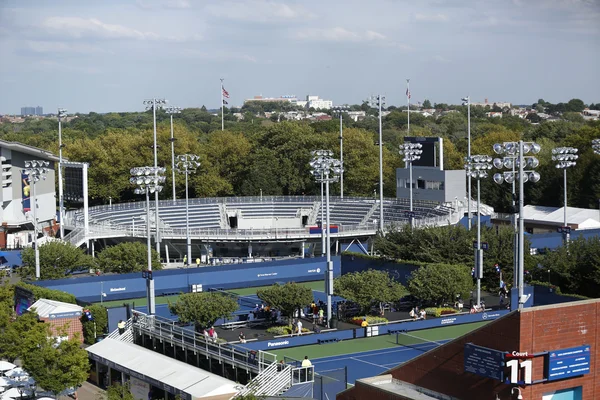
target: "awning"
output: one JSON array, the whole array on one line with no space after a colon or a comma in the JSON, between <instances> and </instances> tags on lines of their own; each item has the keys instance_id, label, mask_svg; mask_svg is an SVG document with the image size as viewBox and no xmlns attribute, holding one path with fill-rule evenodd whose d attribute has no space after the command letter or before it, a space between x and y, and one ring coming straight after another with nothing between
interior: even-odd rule
<instances>
[{"instance_id":1,"label":"awning","mask_svg":"<svg viewBox=\"0 0 600 400\"><path fill-rule=\"evenodd\" d=\"M156 387L173 394L179 394L188 399L210 398L215 396L231 395L232 398L238 391L236 382L227 379L217 375L155 352L135 344L107 338L87 348L91 358L118 370L142 380Z\"/></svg>"}]
</instances>

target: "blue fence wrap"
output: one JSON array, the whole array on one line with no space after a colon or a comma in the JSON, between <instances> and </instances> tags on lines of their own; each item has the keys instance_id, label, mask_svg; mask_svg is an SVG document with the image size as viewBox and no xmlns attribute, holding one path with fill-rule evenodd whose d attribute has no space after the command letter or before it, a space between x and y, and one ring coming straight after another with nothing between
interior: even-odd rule
<instances>
[{"instance_id":1,"label":"blue fence wrap","mask_svg":"<svg viewBox=\"0 0 600 400\"><path fill-rule=\"evenodd\" d=\"M326 265L325 257L284 260L269 262L254 263L170 270L154 271L153 276L155 283L155 295L159 295L190 292L192 285L201 284L204 291L210 288L230 289L244 287L253 287L273 284L279 282L299 282L321 280L325 279ZM85 302L99 302L102 291L106 294L104 301L128 299L144 297L146 293L146 283L141 273L128 273L130 274L109 275L30 282L39 286L64 291L72 294L79 300ZM341 274L340 257L332 257L335 278Z\"/></svg>"},{"instance_id":2,"label":"blue fence wrap","mask_svg":"<svg viewBox=\"0 0 600 400\"><path fill-rule=\"evenodd\" d=\"M457 315L418 321L409 321L384 325L378 325L379 330L378 335L391 334L401 331L411 331L478 322L494 320L508 314L510 310L500 310L481 313ZM272 350L283 348L314 344L317 344L321 340L345 340L365 337L365 328L358 328L351 330L344 330L290 337L281 338L262 341L254 341L245 344L241 347L253 350Z\"/></svg>"},{"instance_id":3,"label":"blue fence wrap","mask_svg":"<svg viewBox=\"0 0 600 400\"><path fill-rule=\"evenodd\" d=\"M397 281L406 286L409 278L412 272L420 267L420 266L408 263L397 263L384 260L363 258L350 255L342 255L342 274L344 275L349 273L365 271L365 270L372 269L380 271L386 271L389 275Z\"/></svg>"}]
</instances>

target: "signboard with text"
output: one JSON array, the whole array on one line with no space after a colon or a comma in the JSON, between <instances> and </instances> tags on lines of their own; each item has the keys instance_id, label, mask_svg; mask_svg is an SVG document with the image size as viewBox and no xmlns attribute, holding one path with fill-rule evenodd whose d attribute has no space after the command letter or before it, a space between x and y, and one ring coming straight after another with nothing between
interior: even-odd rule
<instances>
[{"instance_id":1,"label":"signboard with text","mask_svg":"<svg viewBox=\"0 0 600 400\"><path fill-rule=\"evenodd\" d=\"M470 343L466 343L464 349L464 370L481 376L502 381L503 379L504 361L504 352L497 350L475 345Z\"/></svg>"},{"instance_id":2,"label":"signboard with text","mask_svg":"<svg viewBox=\"0 0 600 400\"><path fill-rule=\"evenodd\" d=\"M587 345L582 346L558 350L550 351L549 350L546 365L546 378L550 381L561 379L565 379L586 374L590 372L590 366L591 346Z\"/></svg>"}]
</instances>

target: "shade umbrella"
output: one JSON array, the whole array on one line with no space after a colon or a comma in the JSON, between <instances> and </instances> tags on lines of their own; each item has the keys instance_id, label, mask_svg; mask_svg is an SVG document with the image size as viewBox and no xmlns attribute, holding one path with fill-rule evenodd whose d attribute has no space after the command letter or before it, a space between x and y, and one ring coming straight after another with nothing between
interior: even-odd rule
<instances>
[{"instance_id":1,"label":"shade umbrella","mask_svg":"<svg viewBox=\"0 0 600 400\"><path fill-rule=\"evenodd\" d=\"M3 388L15 386L19 383L18 382L14 380L7 377L0 377L0 387L5 387Z\"/></svg>"},{"instance_id":2,"label":"shade umbrella","mask_svg":"<svg viewBox=\"0 0 600 400\"><path fill-rule=\"evenodd\" d=\"M47 397L39 397L41 398L37 398L37 400L56 400L55 398Z\"/></svg>"},{"instance_id":3,"label":"shade umbrella","mask_svg":"<svg viewBox=\"0 0 600 400\"><path fill-rule=\"evenodd\" d=\"M19 366L8 371L4 374L6 376L14 379L24 377L29 377L29 373L21 368Z\"/></svg>"},{"instance_id":4,"label":"shade umbrella","mask_svg":"<svg viewBox=\"0 0 600 400\"><path fill-rule=\"evenodd\" d=\"M8 371L13 369L17 366L16 365L7 361L1 360L0 361L0 371L5 372L3 371Z\"/></svg>"},{"instance_id":5,"label":"shade umbrella","mask_svg":"<svg viewBox=\"0 0 600 400\"><path fill-rule=\"evenodd\" d=\"M29 397L33 395L33 394L32 390L28 389L24 389L12 388L4 392L1 396L2 400L13 399L18 399L22 397Z\"/></svg>"}]
</instances>

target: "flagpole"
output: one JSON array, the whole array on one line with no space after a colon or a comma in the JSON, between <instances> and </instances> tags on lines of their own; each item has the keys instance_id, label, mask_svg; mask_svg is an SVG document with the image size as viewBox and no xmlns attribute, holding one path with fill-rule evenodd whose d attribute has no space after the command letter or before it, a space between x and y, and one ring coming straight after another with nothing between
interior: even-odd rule
<instances>
[{"instance_id":1,"label":"flagpole","mask_svg":"<svg viewBox=\"0 0 600 400\"><path fill-rule=\"evenodd\" d=\"M408 107L407 111L408 115L408 120L407 135L410 136L410 94L409 83L410 79L406 79L407 83L407 93L406 91Z\"/></svg>"},{"instance_id":2,"label":"flagpole","mask_svg":"<svg viewBox=\"0 0 600 400\"><path fill-rule=\"evenodd\" d=\"M224 88L223 83L224 79L222 78L220 79L221 83L221 103L222 113L221 117L222 127L222 132L224 129L224 103L223 92Z\"/></svg>"}]
</instances>

